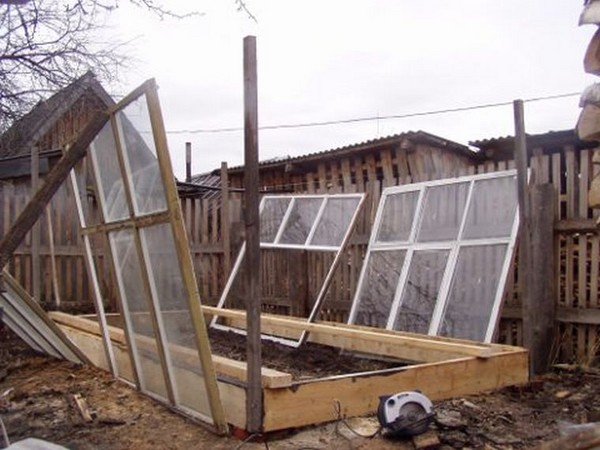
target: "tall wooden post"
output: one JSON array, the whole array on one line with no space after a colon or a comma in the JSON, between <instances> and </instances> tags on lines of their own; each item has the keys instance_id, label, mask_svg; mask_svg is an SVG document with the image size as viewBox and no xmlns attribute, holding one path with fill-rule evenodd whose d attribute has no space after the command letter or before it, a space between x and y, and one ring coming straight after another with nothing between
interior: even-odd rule
<instances>
[{"instance_id":1,"label":"tall wooden post","mask_svg":"<svg viewBox=\"0 0 600 450\"><path fill-rule=\"evenodd\" d=\"M520 222L518 256L518 271L519 289L522 306L523 334L523 344L530 352L530 373L533 373L531 362L535 350L532 346L532 321L535 315L528 291L529 274L531 269L530 260L530 237L528 195L527 185L528 181L527 172L528 162L526 138L524 119L524 109L522 100L515 100L513 104L515 129L515 144L514 155L517 172L517 190Z\"/></svg>"},{"instance_id":2,"label":"tall wooden post","mask_svg":"<svg viewBox=\"0 0 600 450\"><path fill-rule=\"evenodd\" d=\"M185 143L186 151L186 182L191 182L192 175L191 170L191 161L192 157L191 154L192 146L191 142L187 142Z\"/></svg>"},{"instance_id":3,"label":"tall wooden post","mask_svg":"<svg viewBox=\"0 0 600 450\"><path fill-rule=\"evenodd\" d=\"M530 375L546 372L549 367L555 316L555 307L552 283L553 275L553 225L554 215L552 206L554 193L552 187L541 185L528 189L528 159L524 119L523 100L514 100L515 137L515 159L518 181L518 198L521 224L519 240L519 253L518 270L523 316L523 335L524 345L530 352Z\"/></svg>"},{"instance_id":4,"label":"tall wooden post","mask_svg":"<svg viewBox=\"0 0 600 450\"><path fill-rule=\"evenodd\" d=\"M41 300L41 273L40 250L41 234L40 221L39 219L33 226L31 232L31 250L30 255L31 259L32 289L33 298L39 303ZM31 198L33 196L39 187L39 148L33 145L31 153Z\"/></svg>"},{"instance_id":5,"label":"tall wooden post","mask_svg":"<svg viewBox=\"0 0 600 450\"><path fill-rule=\"evenodd\" d=\"M247 430L253 433L260 432L262 428L263 408L261 373L261 337L260 322L261 300L261 279L259 229L259 191L257 82L256 41L255 36L246 36L243 41L244 93L244 135L245 149L244 188L244 212L246 236L246 251L245 264L246 280L247 344L247 400L246 404L247 418Z\"/></svg>"}]
</instances>

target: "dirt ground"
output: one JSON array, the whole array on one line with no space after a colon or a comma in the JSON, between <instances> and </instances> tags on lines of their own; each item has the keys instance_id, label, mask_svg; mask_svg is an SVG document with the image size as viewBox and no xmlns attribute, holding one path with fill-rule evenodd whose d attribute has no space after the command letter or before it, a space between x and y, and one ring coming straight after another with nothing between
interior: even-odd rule
<instances>
[{"instance_id":1,"label":"dirt ground","mask_svg":"<svg viewBox=\"0 0 600 450\"><path fill-rule=\"evenodd\" d=\"M374 417L352 419L341 422L266 436L263 443L245 442L232 437L219 437L140 394L126 384L112 379L108 373L92 367L82 366L36 354L4 330L0 332L0 415L11 443L29 437L41 438L74 449L239 449L371 449L414 449L416 444L410 439L391 439L378 435L371 439L357 436L347 426L362 434L372 434L379 427ZM441 443L437 446L428 448L499 449L525 449L558 438L560 426L600 421L600 375L596 372L576 371L550 373L523 386L507 388L494 392L434 403L436 419L427 436ZM75 405L75 396L85 401L91 413L91 420L85 421ZM0 449L4 443L0 433Z\"/></svg>"}]
</instances>

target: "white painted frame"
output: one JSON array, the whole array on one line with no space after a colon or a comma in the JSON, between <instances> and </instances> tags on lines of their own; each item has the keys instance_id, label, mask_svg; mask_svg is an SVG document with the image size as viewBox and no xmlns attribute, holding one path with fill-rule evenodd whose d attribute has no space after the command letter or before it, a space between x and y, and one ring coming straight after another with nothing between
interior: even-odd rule
<instances>
[{"instance_id":1,"label":"white painted frame","mask_svg":"<svg viewBox=\"0 0 600 450\"><path fill-rule=\"evenodd\" d=\"M322 284L310 314L307 320L309 323L315 320L319 312L336 269L341 259L342 254L348 243L349 239L365 200L365 194L324 194L294 195L267 195L262 198L259 209L261 214L267 200L272 199L290 199L275 236L274 242L270 243L260 242L261 249L295 249L311 251L323 251L336 252L334 259ZM333 199L359 199L346 229L340 245L312 245L311 242L329 201ZM280 242L297 198L306 199L323 199L311 226L304 244L285 244ZM218 302L217 308L223 308L234 281L238 274L246 251L246 243L244 242L239 252L229 277ZM298 340L275 336L262 334L261 338L297 348L303 344L308 337L308 331L303 331ZM246 330L241 329L217 323L220 316L216 315L211 319L210 327L221 330L235 332L246 336Z\"/></svg>"},{"instance_id":2,"label":"white painted frame","mask_svg":"<svg viewBox=\"0 0 600 450\"><path fill-rule=\"evenodd\" d=\"M466 239L463 235L473 196L474 185L478 181L499 178L512 177L516 180L516 170L509 170L478 175L474 175L450 179L436 180L388 188L383 191L375 219L364 263L361 270L348 321L349 325L355 323L360 304L360 298L372 253L387 250L405 250L406 254L402 266L385 328L392 330L401 305L401 300L406 286L414 252L421 250L448 250L449 254L440 285L436 304L433 311L428 332L429 335L439 335L452 284L460 249L472 246L488 246L501 244L508 246L501 269L490 316L483 341L491 343L497 323L505 285L513 256L519 225L519 211L515 195L515 214L510 232L506 237ZM428 188L469 182L469 186L464 209L456 238L437 241L417 242L416 237L424 213L425 193ZM384 212L386 199L391 195L408 192L419 192L408 241L384 242L377 240Z\"/></svg>"}]
</instances>

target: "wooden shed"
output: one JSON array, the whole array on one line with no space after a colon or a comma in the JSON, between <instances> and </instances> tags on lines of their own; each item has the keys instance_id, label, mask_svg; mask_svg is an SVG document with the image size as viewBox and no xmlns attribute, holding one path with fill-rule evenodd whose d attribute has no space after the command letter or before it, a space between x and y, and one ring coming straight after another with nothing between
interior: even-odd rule
<instances>
[{"instance_id":1,"label":"wooden shed","mask_svg":"<svg viewBox=\"0 0 600 450\"><path fill-rule=\"evenodd\" d=\"M37 105L0 136L0 197L2 206L0 210L2 236L4 235L31 197L33 186L39 186L45 175L60 158L64 149L74 142L78 134L87 124L95 112L111 106L114 102L92 73L88 72L73 83ZM9 269L19 282L43 304L62 309L88 311L92 309L91 297L83 255L83 248L79 234L79 225L72 191L66 182L55 195L43 218L38 223L17 251L9 265ZM101 280L107 298L113 297L109 294L111 283L107 280ZM94 199L89 197L90 206L94 207Z\"/></svg>"}]
</instances>

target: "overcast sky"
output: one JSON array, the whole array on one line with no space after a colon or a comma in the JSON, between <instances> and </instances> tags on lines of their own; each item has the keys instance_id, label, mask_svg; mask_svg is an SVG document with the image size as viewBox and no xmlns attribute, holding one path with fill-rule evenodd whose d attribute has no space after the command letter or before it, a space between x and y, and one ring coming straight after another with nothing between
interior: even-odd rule
<instances>
[{"instance_id":1,"label":"overcast sky","mask_svg":"<svg viewBox=\"0 0 600 450\"><path fill-rule=\"evenodd\" d=\"M289 124L395 115L442 110L576 92L597 80L583 72L582 58L595 26L577 27L583 1L566 0L384 0L368 1L346 0L255 0L246 2L259 24L237 10L234 0L203 0L193 3L203 16L182 20L159 20L129 6L122 7L114 18L114 33L126 38L137 37L130 50L137 60L136 68L122 72L123 85L117 89L124 93L150 77L157 79L175 173L182 180L185 173L185 141L193 144L193 173L211 171L225 161L231 166L243 164L243 132L204 133L184 131L243 127L242 40L245 35L257 35L258 51L259 126ZM465 144L469 141L512 134L514 129L511 105L456 113L306 128L261 131L259 136L260 160L311 153L411 130L422 130ZM574 128L579 112L577 97L526 103L526 129L531 133ZM184 10L193 2L169 1L167 5Z\"/></svg>"}]
</instances>

